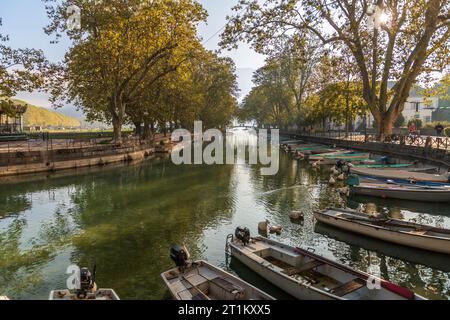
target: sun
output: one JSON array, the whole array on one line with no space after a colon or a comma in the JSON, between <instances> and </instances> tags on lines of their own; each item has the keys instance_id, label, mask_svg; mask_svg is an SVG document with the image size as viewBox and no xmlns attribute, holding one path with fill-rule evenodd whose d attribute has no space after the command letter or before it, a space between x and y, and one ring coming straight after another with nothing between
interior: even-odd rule
<instances>
[{"instance_id":1,"label":"sun","mask_svg":"<svg viewBox=\"0 0 450 320\"><path fill-rule=\"evenodd\" d=\"M382 12L378 17L378 21L380 25L385 25L387 24L389 20L389 16L384 12Z\"/></svg>"}]
</instances>

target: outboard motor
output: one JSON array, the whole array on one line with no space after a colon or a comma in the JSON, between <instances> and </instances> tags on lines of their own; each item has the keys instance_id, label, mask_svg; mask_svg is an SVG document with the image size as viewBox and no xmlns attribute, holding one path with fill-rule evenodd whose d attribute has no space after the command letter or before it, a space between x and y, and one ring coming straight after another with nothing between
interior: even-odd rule
<instances>
[{"instance_id":1,"label":"outboard motor","mask_svg":"<svg viewBox=\"0 0 450 320\"><path fill-rule=\"evenodd\" d=\"M346 161L342 160L338 160L336 165L343 173L348 174L350 173L350 163L349 163Z\"/></svg>"},{"instance_id":2,"label":"outboard motor","mask_svg":"<svg viewBox=\"0 0 450 320\"><path fill-rule=\"evenodd\" d=\"M238 227L235 232L235 234L236 238L243 242L244 246L245 246L250 243L251 235L250 236L250 231L248 228L244 227Z\"/></svg>"},{"instance_id":3,"label":"outboard motor","mask_svg":"<svg viewBox=\"0 0 450 320\"><path fill-rule=\"evenodd\" d=\"M190 255L186 247L184 246L176 245L170 249L170 256L171 258L174 262L176 266L182 270L183 270L189 266Z\"/></svg>"},{"instance_id":4,"label":"outboard motor","mask_svg":"<svg viewBox=\"0 0 450 320\"><path fill-rule=\"evenodd\" d=\"M89 269L85 267L80 269L80 288L77 292L77 296L79 299L83 299L87 297L87 295L93 291L95 287L95 278L96 268L94 265L94 272L92 275Z\"/></svg>"}]
</instances>

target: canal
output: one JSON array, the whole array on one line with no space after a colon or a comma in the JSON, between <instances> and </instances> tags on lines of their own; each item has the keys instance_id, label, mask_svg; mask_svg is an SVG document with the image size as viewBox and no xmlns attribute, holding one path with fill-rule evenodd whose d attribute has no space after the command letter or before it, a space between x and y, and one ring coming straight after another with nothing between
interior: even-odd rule
<instances>
[{"instance_id":1,"label":"canal","mask_svg":"<svg viewBox=\"0 0 450 320\"><path fill-rule=\"evenodd\" d=\"M292 160L285 153L280 153L280 170L276 176L261 176L259 165L175 166L168 158L126 166L68 172L50 176L34 176L0 182L0 294L15 299L47 299L50 290L66 288L66 268L72 264L83 266L97 266L97 283L104 288L114 288L122 299L167 299L169 296L160 278L160 273L172 267L168 249L176 243L186 243L195 259L203 259L230 270L281 298L282 294L235 261L228 262L224 249L226 236L238 226L247 226L257 235L257 223L264 220L285 226L282 235L268 235L284 243L315 249L317 253L407 287L430 299L450 299L450 259L445 256L388 244L315 224L312 211L332 206L356 208L368 203L392 217L443 227L450 227L450 205L413 203L362 198L343 199L328 183L330 173L326 168L316 169L305 163ZM301 224L292 223L288 215L293 209L305 212L305 221ZM249 135L242 130L238 135Z\"/></svg>"}]
</instances>

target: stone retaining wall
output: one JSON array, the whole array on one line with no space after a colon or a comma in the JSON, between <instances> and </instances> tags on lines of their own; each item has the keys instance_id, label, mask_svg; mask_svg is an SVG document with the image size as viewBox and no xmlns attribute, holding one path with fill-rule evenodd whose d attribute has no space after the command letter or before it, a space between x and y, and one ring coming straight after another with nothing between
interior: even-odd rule
<instances>
[{"instance_id":1,"label":"stone retaining wall","mask_svg":"<svg viewBox=\"0 0 450 320\"><path fill-rule=\"evenodd\" d=\"M155 149L146 144L141 146L128 146L117 148L113 146L99 146L90 148L68 149L41 151L21 152L6 154L4 153L0 154L0 177L5 176L34 173L47 172L52 172L69 169L96 166L104 166L113 163L122 162L141 161L155 154Z\"/></svg>"}]
</instances>

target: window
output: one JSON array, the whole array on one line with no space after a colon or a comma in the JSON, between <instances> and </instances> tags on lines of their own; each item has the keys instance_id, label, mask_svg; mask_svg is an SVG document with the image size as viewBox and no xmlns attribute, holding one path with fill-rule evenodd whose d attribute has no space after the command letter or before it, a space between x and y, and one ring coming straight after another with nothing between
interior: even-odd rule
<instances>
[{"instance_id":1,"label":"window","mask_svg":"<svg viewBox=\"0 0 450 320\"><path fill-rule=\"evenodd\" d=\"M432 121L431 116L426 116L425 118L425 122L428 123L430 123Z\"/></svg>"}]
</instances>

